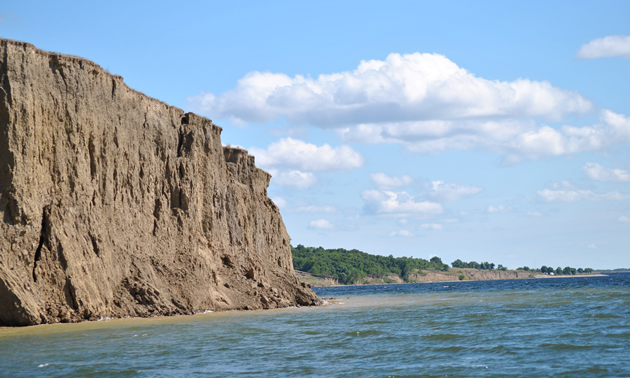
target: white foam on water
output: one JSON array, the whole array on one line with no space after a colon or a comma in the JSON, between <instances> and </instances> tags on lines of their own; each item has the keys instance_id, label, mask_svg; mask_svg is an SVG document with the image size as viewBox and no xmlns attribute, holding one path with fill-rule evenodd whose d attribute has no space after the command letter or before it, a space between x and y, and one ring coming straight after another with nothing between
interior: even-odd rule
<instances>
[{"instance_id":1,"label":"white foam on water","mask_svg":"<svg viewBox=\"0 0 630 378\"><path fill-rule=\"evenodd\" d=\"M51 365L48 363L44 363L46 364L42 364L38 365L38 369L39 368L45 367Z\"/></svg>"}]
</instances>

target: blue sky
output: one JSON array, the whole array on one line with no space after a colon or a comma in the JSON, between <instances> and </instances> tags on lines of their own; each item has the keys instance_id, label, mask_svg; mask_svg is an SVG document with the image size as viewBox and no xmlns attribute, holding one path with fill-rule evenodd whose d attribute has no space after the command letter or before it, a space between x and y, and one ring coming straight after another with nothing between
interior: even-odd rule
<instances>
[{"instance_id":1,"label":"blue sky","mask_svg":"<svg viewBox=\"0 0 630 378\"><path fill-rule=\"evenodd\" d=\"M123 77L128 86L176 106L205 115L224 127L222 143L242 146L256 156L258 165L274 174L268 193L280 207L294 245L355 248L374 254L421 257L440 256L444 260L489 261L508 266L577 266L599 268L630 267L630 42L629 1L426 2L412 1L281 2L277 1L239 2L45 2L8 0L0 4L0 37L30 42L41 49L82 56Z\"/></svg>"}]
</instances>

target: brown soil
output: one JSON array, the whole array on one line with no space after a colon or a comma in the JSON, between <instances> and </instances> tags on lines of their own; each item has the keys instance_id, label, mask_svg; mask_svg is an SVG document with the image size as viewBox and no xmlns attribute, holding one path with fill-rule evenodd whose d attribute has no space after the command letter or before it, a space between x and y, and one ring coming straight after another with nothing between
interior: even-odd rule
<instances>
[{"instance_id":1,"label":"brown soil","mask_svg":"<svg viewBox=\"0 0 630 378\"><path fill-rule=\"evenodd\" d=\"M0 325L27 325L113 317L185 314L209 310L252 309L318 304L319 300L306 283L301 285L293 270L289 238L277 206L266 194L271 175L259 169L245 150L221 146L221 129L208 119L183 111L128 88L122 77L112 75L86 59L41 51L30 44L0 39Z\"/></svg>"}]
</instances>

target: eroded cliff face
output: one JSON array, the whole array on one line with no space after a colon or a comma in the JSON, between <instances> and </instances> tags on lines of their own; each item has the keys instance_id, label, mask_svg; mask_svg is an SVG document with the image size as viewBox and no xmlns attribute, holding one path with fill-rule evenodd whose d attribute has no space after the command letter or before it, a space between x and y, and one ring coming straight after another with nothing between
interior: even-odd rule
<instances>
[{"instance_id":1,"label":"eroded cliff face","mask_svg":"<svg viewBox=\"0 0 630 378\"><path fill-rule=\"evenodd\" d=\"M315 294L306 285L300 284L293 270L289 238L277 206L266 196L270 175L254 166L254 158L242 150L221 146L221 129L209 120L168 105L127 87L120 76L111 75L94 63L80 58L45 52L27 43L0 40L0 325L26 325L111 317L187 314L209 310L270 308L319 303Z\"/></svg>"}]
</instances>

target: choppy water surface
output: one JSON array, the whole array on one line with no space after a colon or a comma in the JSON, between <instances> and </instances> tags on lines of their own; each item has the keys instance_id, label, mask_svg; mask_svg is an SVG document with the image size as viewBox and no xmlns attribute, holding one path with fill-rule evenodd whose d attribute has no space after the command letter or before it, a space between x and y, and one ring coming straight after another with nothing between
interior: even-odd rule
<instances>
[{"instance_id":1,"label":"choppy water surface","mask_svg":"<svg viewBox=\"0 0 630 378\"><path fill-rule=\"evenodd\" d=\"M613 275L605 277L517 280L321 288L316 289L319 296L340 298L343 303L316 308L298 308L268 311L216 313L182 317L123 320L30 327L16 329L0 328L0 376L85 377L112 376L144 377L249 375L258 376L548 376L630 376L630 275Z\"/></svg>"}]
</instances>

